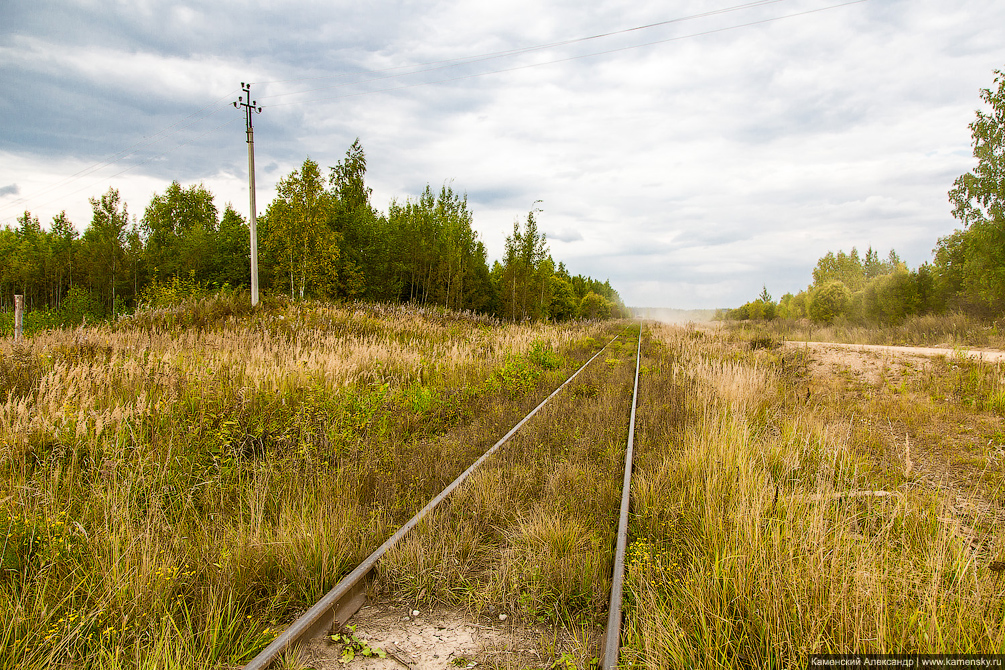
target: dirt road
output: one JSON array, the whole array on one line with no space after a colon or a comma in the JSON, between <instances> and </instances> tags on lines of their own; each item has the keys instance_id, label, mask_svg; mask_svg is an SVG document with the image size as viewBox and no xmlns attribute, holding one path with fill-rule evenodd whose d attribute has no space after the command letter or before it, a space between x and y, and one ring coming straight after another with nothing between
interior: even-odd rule
<instances>
[{"instance_id":1,"label":"dirt road","mask_svg":"<svg viewBox=\"0 0 1005 670\"><path fill-rule=\"evenodd\" d=\"M897 346L820 342L786 341L785 347L806 347L813 349L842 348L863 351L869 351L895 353L917 356L946 356L961 355L991 362L1005 361L1005 351L997 350L961 349Z\"/></svg>"}]
</instances>

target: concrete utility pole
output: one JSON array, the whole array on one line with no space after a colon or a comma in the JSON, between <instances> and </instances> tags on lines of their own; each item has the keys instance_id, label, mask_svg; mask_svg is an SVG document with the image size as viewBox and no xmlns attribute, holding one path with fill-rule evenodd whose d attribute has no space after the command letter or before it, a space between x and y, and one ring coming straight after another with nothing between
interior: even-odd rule
<instances>
[{"instance_id":1,"label":"concrete utility pole","mask_svg":"<svg viewBox=\"0 0 1005 670\"><path fill-rule=\"evenodd\" d=\"M249 163L250 218L250 249L252 306L257 305L259 300L257 231L255 192L254 140L253 135L252 112L261 113L262 109L250 96L250 84L242 82L241 87L245 95L239 97L239 101L232 103L235 108L243 107L246 115L246 127Z\"/></svg>"}]
</instances>

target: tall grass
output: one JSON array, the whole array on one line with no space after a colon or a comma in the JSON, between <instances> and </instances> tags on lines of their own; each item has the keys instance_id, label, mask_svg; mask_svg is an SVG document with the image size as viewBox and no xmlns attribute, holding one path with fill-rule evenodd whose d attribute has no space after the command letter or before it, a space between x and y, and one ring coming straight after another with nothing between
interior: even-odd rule
<instances>
[{"instance_id":1,"label":"tall grass","mask_svg":"<svg viewBox=\"0 0 1005 670\"><path fill-rule=\"evenodd\" d=\"M379 306L271 303L256 311L239 295L148 311L95 327L40 332L18 346L5 339L0 349L0 668L39 668L65 665L102 668L218 667L242 663L275 636L276 629L312 603L434 493L454 477L503 430L606 336L605 325L503 325L470 315ZM475 420L482 422L469 441L456 440Z\"/></svg>"},{"instance_id":2,"label":"tall grass","mask_svg":"<svg viewBox=\"0 0 1005 670\"><path fill-rule=\"evenodd\" d=\"M592 364L459 489L445 507L400 544L381 564L381 585L393 593L417 603L435 601L465 606L476 612L504 613L527 622L547 624L566 631L565 643L556 646L550 663L561 657L584 668L597 653L608 596L635 360L632 331L628 333Z\"/></svg>"},{"instance_id":3,"label":"tall grass","mask_svg":"<svg viewBox=\"0 0 1005 670\"><path fill-rule=\"evenodd\" d=\"M634 487L634 539L628 573L629 604L626 659L651 667L802 667L811 652L1005 652L1005 586L990 567L1002 541L997 524L974 524L981 532L961 532L958 490L923 485L905 476L896 487L859 448L838 410L800 401L771 353L697 331L652 326L654 344L643 356L647 371L639 413L639 458ZM1000 513L992 491L983 489L980 508L990 519ZM890 495L868 495L884 485Z\"/></svg>"}]
</instances>

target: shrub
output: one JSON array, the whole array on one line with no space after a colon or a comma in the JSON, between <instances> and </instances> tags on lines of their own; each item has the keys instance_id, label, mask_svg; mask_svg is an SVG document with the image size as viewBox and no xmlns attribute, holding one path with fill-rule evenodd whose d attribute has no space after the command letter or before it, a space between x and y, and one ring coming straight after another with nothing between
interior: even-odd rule
<instances>
[{"instance_id":1,"label":"shrub","mask_svg":"<svg viewBox=\"0 0 1005 670\"><path fill-rule=\"evenodd\" d=\"M603 319L610 318L611 314L612 305L610 301L596 293L591 291L584 296L580 304L579 314L581 318L590 319Z\"/></svg>"},{"instance_id":2,"label":"shrub","mask_svg":"<svg viewBox=\"0 0 1005 670\"><path fill-rule=\"evenodd\" d=\"M81 287L72 287L62 301L59 311L59 319L63 326L80 325L85 318L92 323L101 317L102 308L100 304L93 294Z\"/></svg>"},{"instance_id":3,"label":"shrub","mask_svg":"<svg viewBox=\"0 0 1005 670\"><path fill-rule=\"evenodd\" d=\"M840 280L834 280L823 285L812 294L808 312L811 318L824 323L831 323L835 318L844 314L848 307L851 297L850 291Z\"/></svg>"}]
</instances>

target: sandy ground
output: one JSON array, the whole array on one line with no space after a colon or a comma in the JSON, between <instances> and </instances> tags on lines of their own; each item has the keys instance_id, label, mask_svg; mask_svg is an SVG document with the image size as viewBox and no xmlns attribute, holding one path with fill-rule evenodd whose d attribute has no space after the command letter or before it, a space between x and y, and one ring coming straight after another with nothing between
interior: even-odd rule
<instances>
[{"instance_id":1,"label":"sandy ground","mask_svg":"<svg viewBox=\"0 0 1005 670\"><path fill-rule=\"evenodd\" d=\"M817 342L785 341L785 347L805 347L816 350L825 349L846 349L903 354L913 356L947 356L960 355L994 362L1005 360L1005 351L995 350L965 349L876 345Z\"/></svg>"},{"instance_id":2,"label":"sandy ground","mask_svg":"<svg viewBox=\"0 0 1005 670\"><path fill-rule=\"evenodd\" d=\"M934 356L953 354L952 350L931 348L896 347L876 345L862 345L833 343L786 341L784 347L791 350L804 349L812 354L807 363L811 377L819 379L833 377L843 371L851 372L857 380L872 385L878 384L882 379L897 385L908 368L923 369L930 365Z\"/></svg>"},{"instance_id":3,"label":"sandy ground","mask_svg":"<svg viewBox=\"0 0 1005 670\"><path fill-rule=\"evenodd\" d=\"M988 498L988 490L980 484L981 476L990 469L993 473L1005 459L1005 444L988 441L988 434L999 432L1000 418L979 413L967 415L966 421L936 412L930 426L925 420L909 426L899 419L881 416L861 416L856 419L878 433L889 435L889 443L903 449L903 453L887 454L899 463L901 458L911 486L921 486L944 493L947 504L940 519L952 525L956 532L968 538L977 547L976 520L993 518L995 524L1005 524L1005 511L999 502ZM807 349L810 354L806 363L810 378L826 386L829 380L840 379L846 392L861 398L881 387L896 387L908 376L931 365L934 357L959 355L991 362L1005 361L1005 350L958 350L947 348L892 346L788 341L784 348L791 350Z\"/></svg>"},{"instance_id":4,"label":"sandy ground","mask_svg":"<svg viewBox=\"0 0 1005 670\"><path fill-rule=\"evenodd\" d=\"M549 667L568 638L567 633L545 626L516 621L509 617L500 621L498 612L476 616L462 610L437 608L412 615L414 611L400 604L385 602L365 606L349 621L355 628L355 635L386 654L385 658L365 658L358 656L347 663L341 661L343 645L324 638L313 640L301 651L301 659L305 666L319 670L385 670L406 668L422 670L486 667Z\"/></svg>"}]
</instances>

